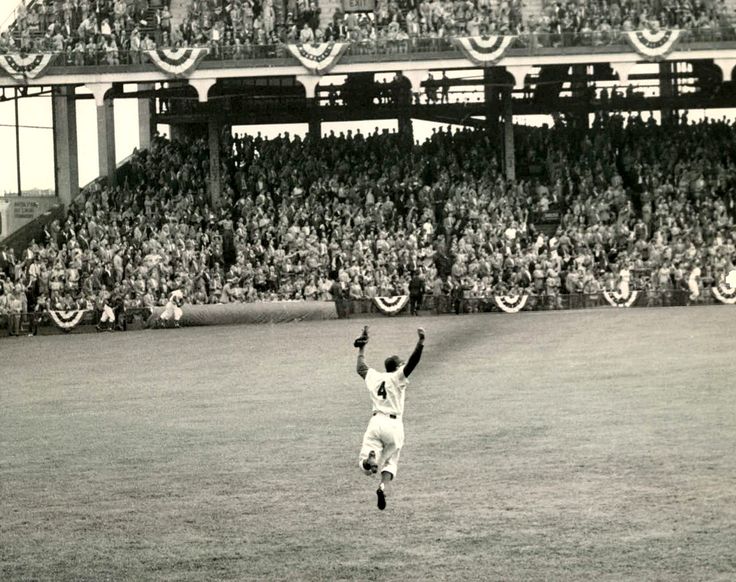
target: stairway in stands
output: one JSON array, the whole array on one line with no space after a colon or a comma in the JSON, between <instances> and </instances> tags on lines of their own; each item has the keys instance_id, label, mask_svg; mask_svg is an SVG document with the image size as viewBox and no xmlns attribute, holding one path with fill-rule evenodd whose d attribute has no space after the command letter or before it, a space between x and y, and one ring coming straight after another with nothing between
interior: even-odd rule
<instances>
[{"instance_id":1,"label":"stairway in stands","mask_svg":"<svg viewBox=\"0 0 736 582\"><path fill-rule=\"evenodd\" d=\"M155 12L156 14L156 7L149 7L141 18L141 21L138 26L141 38L144 38L147 34L158 43L158 38L157 34ZM145 24L141 23L145 20Z\"/></svg>"},{"instance_id":2,"label":"stairway in stands","mask_svg":"<svg viewBox=\"0 0 736 582\"><path fill-rule=\"evenodd\" d=\"M184 20L191 4L191 0L171 0L169 9L171 14L171 19L172 31L176 29Z\"/></svg>"},{"instance_id":3,"label":"stairway in stands","mask_svg":"<svg viewBox=\"0 0 736 582\"><path fill-rule=\"evenodd\" d=\"M553 0L524 0L523 5L523 20L525 24L532 20L529 16L534 16L533 20L537 22L540 20L545 4L550 2Z\"/></svg>"}]
</instances>

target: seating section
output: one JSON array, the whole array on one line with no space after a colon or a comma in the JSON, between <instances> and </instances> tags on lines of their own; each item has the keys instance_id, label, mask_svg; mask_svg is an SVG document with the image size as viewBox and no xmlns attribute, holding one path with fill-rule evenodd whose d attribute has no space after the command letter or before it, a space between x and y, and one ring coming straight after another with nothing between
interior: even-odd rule
<instances>
[{"instance_id":1,"label":"seating section","mask_svg":"<svg viewBox=\"0 0 736 582\"><path fill-rule=\"evenodd\" d=\"M223 135L223 207L211 208L207 198L208 151L205 139L174 143L157 136L149 150L135 152L125 184L88 192L19 257L3 258L0 313L7 312L16 291L31 303L62 310L93 307L115 295L131 307L161 306L174 288L181 288L188 302L198 304L287 300L329 300L338 295L355 299L407 293L412 276L423 276L429 292L445 296L455 287L471 298L527 292L553 302L562 294L618 289L623 281L654 296L678 289L690 290L692 301L702 301L702 291L735 269L736 126L722 120L689 124L686 118L664 127L636 117L600 117L589 131L565 126L516 128L518 180L503 179L497 142L489 134L468 130L455 133L436 131L424 144L412 146L396 133L331 135L319 140L285 136L271 140L242 135ZM557 228L545 235L537 226L551 214L557 214Z\"/></svg>"},{"instance_id":2,"label":"seating section","mask_svg":"<svg viewBox=\"0 0 736 582\"><path fill-rule=\"evenodd\" d=\"M451 37L503 34L520 35L517 43L523 46L534 42L541 46L597 46L621 41L621 31L645 28L677 28L689 30L696 40L713 41L733 39L733 6L723 1L684 0L680 2L581 0L560 1L484 0L376 0L373 12L336 12L331 19L324 16L317 2L289 0L103 0L96 2L64 0L35 0L19 7L14 25L0 36L0 53L16 50L64 52L68 65L140 63L140 51L160 46L209 46L211 59L236 59L280 53L255 51L253 47L295 42L350 41L359 52L400 52L425 46L427 40Z\"/></svg>"}]
</instances>

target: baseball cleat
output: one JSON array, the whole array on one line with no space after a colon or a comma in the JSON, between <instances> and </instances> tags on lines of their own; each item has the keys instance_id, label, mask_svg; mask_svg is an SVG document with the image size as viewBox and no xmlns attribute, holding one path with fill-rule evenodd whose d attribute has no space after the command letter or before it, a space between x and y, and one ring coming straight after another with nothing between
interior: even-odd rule
<instances>
[{"instance_id":1,"label":"baseball cleat","mask_svg":"<svg viewBox=\"0 0 736 582\"><path fill-rule=\"evenodd\" d=\"M384 510L386 507L386 499L384 491L384 486L382 482L378 488L376 492L377 496L377 506L379 510Z\"/></svg>"},{"instance_id":2,"label":"baseball cleat","mask_svg":"<svg viewBox=\"0 0 736 582\"><path fill-rule=\"evenodd\" d=\"M370 471L370 473L374 474L377 472L378 466L376 460L376 456L375 451L371 451L367 459L363 461L363 469L366 471Z\"/></svg>"}]
</instances>

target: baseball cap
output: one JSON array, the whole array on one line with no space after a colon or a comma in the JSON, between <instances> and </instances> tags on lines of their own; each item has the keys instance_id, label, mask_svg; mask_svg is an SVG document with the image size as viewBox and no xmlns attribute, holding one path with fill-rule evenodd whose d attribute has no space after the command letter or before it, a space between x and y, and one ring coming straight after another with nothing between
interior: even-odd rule
<instances>
[{"instance_id":1,"label":"baseball cap","mask_svg":"<svg viewBox=\"0 0 736 582\"><path fill-rule=\"evenodd\" d=\"M397 370L404 363L402 359L397 355L393 355L386 359L384 363L387 372L392 372Z\"/></svg>"}]
</instances>

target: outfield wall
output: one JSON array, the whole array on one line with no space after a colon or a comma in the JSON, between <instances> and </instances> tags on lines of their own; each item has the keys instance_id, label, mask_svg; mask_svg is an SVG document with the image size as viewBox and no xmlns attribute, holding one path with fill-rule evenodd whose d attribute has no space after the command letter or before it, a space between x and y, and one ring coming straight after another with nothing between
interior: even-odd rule
<instances>
[{"instance_id":1,"label":"outfield wall","mask_svg":"<svg viewBox=\"0 0 736 582\"><path fill-rule=\"evenodd\" d=\"M217 304L213 305L186 305L182 307L183 314L179 324L183 326L199 326L241 324L286 323L298 321L314 321L334 319L338 318L334 302L318 301L282 301L276 302ZM148 327L153 327L164 309L162 306L153 309L151 314L147 321Z\"/></svg>"},{"instance_id":2,"label":"outfield wall","mask_svg":"<svg viewBox=\"0 0 736 582\"><path fill-rule=\"evenodd\" d=\"M410 305L405 295L394 298L380 298L386 300L396 300L390 311L386 308L390 303L377 300L342 301L339 305L331 301L292 301L240 304L184 305L180 325L185 326L208 326L215 325L281 323L328 320L341 318L375 316L409 316ZM425 296L420 310L422 314L475 313L562 310L598 308L661 307L696 305L720 305L725 302L707 290L695 300L691 300L689 291L674 290L663 293L651 293L643 290L633 292L627 297L612 298L601 293L593 294L527 295L519 297L468 297L458 298ZM60 312L42 312L35 315L39 335L94 332L100 316L97 310ZM156 327L164 307L157 307L152 309L138 308L126 310L126 329L134 330ZM7 315L0 315L0 338L8 335L9 319ZM22 317L22 336L30 332L31 316L25 313Z\"/></svg>"}]
</instances>

